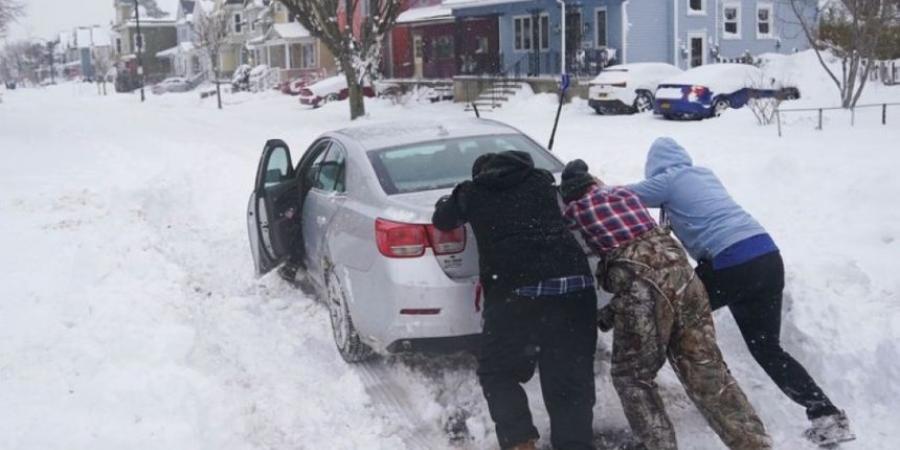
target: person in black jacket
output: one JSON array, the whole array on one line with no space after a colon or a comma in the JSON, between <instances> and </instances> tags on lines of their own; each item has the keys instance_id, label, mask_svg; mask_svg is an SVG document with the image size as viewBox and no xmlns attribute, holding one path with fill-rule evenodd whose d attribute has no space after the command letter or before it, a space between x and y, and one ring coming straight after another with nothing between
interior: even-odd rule
<instances>
[{"instance_id":1,"label":"person in black jacket","mask_svg":"<svg viewBox=\"0 0 900 450\"><path fill-rule=\"evenodd\" d=\"M557 449L593 449L592 408L595 402L593 363L597 336L597 301L593 278L585 254L563 219L554 178L547 170L536 169L530 155L524 152L508 151L480 156L473 165L473 180L458 184L451 195L438 200L432 222L439 230L449 231L468 223L474 231L479 252L480 278L485 296L484 322L477 374L493 420L501 449L534 449L539 435L533 424L526 395L521 385L532 377L536 366L540 367L541 388L550 418L552 446Z\"/></svg>"}]
</instances>

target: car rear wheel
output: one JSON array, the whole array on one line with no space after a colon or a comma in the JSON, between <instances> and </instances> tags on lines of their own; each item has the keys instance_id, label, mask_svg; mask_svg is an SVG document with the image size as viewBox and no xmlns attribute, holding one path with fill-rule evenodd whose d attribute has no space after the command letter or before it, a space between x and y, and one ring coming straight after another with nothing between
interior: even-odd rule
<instances>
[{"instance_id":1,"label":"car rear wheel","mask_svg":"<svg viewBox=\"0 0 900 450\"><path fill-rule=\"evenodd\" d=\"M603 108L599 107L600 106L595 106L593 109L595 110L596 114L600 115L604 115L604 111Z\"/></svg>"},{"instance_id":2,"label":"car rear wheel","mask_svg":"<svg viewBox=\"0 0 900 450\"><path fill-rule=\"evenodd\" d=\"M361 341L358 333L353 323L349 310L346 292L333 266L327 269L327 295L326 300L330 315L334 339L339 352L344 360L349 363L361 362L371 358L375 355L371 348Z\"/></svg>"},{"instance_id":3,"label":"car rear wheel","mask_svg":"<svg viewBox=\"0 0 900 450\"><path fill-rule=\"evenodd\" d=\"M724 98L720 98L715 101L713 105L713 115L716 117L721 116L725 111L731 107L729 100Z\"/></svg>"},{"instance_id":4,"label":"car rear wheel","mask_svg":"<svg viewBox=\"0 0 900 450\"><path fill-rule=\"evenodd\" d=\"M339 98L337 94L332 93L324 97L324 103L329 103L333 102L338 101Z\"/></svg>"},{"instance_id":5,"label":"car rear wheel","mask_svg":"<svg viewBox=\"0 0 900 450\"><path fill-rule=\"evenodd\" d=\"M643 91L638 93L633 104L633 108L636 113L641 113L653 110L653 106L654 100L652 94Z\"/></svg>"}]
</instances>

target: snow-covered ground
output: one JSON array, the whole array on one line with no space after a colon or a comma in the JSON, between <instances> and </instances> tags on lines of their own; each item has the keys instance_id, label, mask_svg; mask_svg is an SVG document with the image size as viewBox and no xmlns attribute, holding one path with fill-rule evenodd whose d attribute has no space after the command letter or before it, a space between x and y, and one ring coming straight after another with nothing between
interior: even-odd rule
<instances>
[{"instance_id":1,"label":"snow-covered ground","mask_svg":"<svg viewBox=\"0 0 900 450\"><path fill-rule=\"evenodd\" d=\"M322 131L348 125L345 102L310 111L280 93L227 96L224 112L193 94L150 96L144 105L133 94L98 97L92 85L68 84L4 92L0 118L0 449L355 449L494 448L495 439L470 358L391 358L360 366L345 365L334 348L326 309L274 277L254 279L247 243L245 209L263 142L275 136L286 140L297 154ZM773 127L759 127L748 110L730 111L723 118L698 122L667 122L650 116L598 117L580 101L565 107L555 148L564 159L583 157L597 174L612 183L639 180L648 146L658 136L673 136L688 148L698 163L716 169L733 193L773 233L787 261L788 283L784 325L784 345L801 360L839 406L846 409L860 438L846 449L895 449L900 441L895 410L900 403L900 175L900 106L888 110L888 126L880 125L880 110L858 110L854 128L846 112L828 112L823 132L815 130L814 112L786 114L783 139ZM813 449L799 435L807 424L802 410L782 395L750 357L727 310L715 314L726 359L782 449ZM660 380L684 449L723 448L689 401L668 368ZM555 106L552 95L525 97L489 116L518 126L543 143L548 138ZM627 426L608 377L609 336L603 336L598 354L597 432L617 433ZM458 104L393 105L385 101L367 101L372 121L467 115ZM837 95L812 76L798 79L806 104L834 105ZM550 434L536 381L527 386L542 435ZM900 101L900 88L873 87L866 99ZM450 444L444 430L465 424L471 439Z\"/></svg>"}]
</instances>

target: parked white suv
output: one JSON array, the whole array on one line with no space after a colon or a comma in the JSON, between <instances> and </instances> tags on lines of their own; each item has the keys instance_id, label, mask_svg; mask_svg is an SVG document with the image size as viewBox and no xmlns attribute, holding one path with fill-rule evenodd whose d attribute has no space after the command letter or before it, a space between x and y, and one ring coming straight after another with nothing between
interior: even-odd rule
<instances>
[{"instance_id":1,"label":"parked white suv","mask_svg":"<svg viewBox=\"0 0 900 450\"><path fill-rule=\"evenodd\" d=\"M683 72L676 67L665 63L635 63L630 64L611 66L603 70L589 85L589 105L599 114L615 114L644 112L653 110L654 104L654 95L660 81Z\"/></svg>"}]
</instances>

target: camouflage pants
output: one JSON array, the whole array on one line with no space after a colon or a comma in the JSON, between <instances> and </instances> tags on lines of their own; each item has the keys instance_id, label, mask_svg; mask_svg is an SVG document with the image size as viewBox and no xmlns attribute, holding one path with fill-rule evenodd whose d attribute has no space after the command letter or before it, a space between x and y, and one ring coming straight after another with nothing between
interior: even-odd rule
<instances>
[{"instance_id":1,"label":"camouflage pants","mask_svg":"<svg viewBox=\"0 0 900 450\"><path fill-rule=\"evenodd\" d=\"M763 424L728 369L718 348L707 294L700 280L696 278L681 246L664 231L654 230L608 256L601 265L598 274L606 290L615 294L611 304L615 317L612 369L612 378L631 428L649 450L677 449L676 437L654 380L667 359L675 371L689 396L714 430L730 449L771 449L771 443Z\"/></svg>"}]
</instances>

